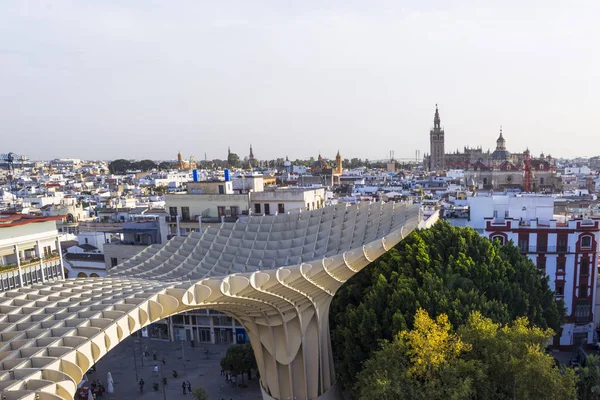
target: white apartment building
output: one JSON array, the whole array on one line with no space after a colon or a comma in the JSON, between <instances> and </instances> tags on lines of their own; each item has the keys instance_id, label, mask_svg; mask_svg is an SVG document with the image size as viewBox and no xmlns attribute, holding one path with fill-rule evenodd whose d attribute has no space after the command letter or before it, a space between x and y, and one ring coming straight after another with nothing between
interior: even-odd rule
<instances>
[{"instance_id":1,"label":"white apartment building","mask_svg":"<svg viewBox=\"0 0 600 400\"><path fill-rule=\"evenodd\" d=\"M209 181L205 182L187 182L187 193L170 194L165 196L165 208L169 215L167 218L168 230L169 235L184 235L190 232L200 230L203 223L219 222L223 220L234 222L242 214L248 215L249 209L248 194L234 194L231 181Z\"/></svg>"},{"instance_id":2,"label":"white apartment building","mask_svg":"<svg viewBox=\"0 0 600 400\"><path fill-rule=\"evenodd\" d=\"M302 210L311 210L323 208L325 203L325 188L321 187L313 187L309 188L303 187L288 187L284 188L276 187L271 188L266 188L264 192L250 193L251 210L254 215L258 214L273 215L291 212L298 212Z\"/></svg>"},{"instance_id":3,"label":"white apartment building","mask_svg":"<svg viewBox=\"0 0 600 400\"><path fill-rule=\"evenodd\" d=\"M0 215L0 290L2 291L44 282L49 280L64 279L64 270L60 244L59 234L56 227L56 221L61 220L64 216L48 217L38 217L21 214L10 214L8 215Z\"/></svg>"},{"instance_id":4,"label":"white apartment building","mask_svg":"<svg viewBox=\"0 0 600 400\"><path fill-rule=\"evenodd\" d=\"M505 243L512 241L520 248L521 253L531 259L541 272L549 277L549 287L556 292L556 298L564 301L567 310L565 323L554 340L554 347L565 350L574 345L590 345L595 342L594 331L600 321L600 315L595 313L597 293L598 257L598 243L600 239L600 219L578 219L558 218L553 215L554 198L547 196L511 196L496 196L471 197L467 200L470 207L470 220L468 224L477 230L483 236Z\"/></svg>"}]
</instances>

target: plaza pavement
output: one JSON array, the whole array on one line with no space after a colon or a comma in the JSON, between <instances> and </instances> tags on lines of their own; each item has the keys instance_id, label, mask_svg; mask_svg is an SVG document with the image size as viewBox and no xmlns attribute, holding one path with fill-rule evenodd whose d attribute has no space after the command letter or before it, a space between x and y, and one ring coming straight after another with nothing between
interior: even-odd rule
<instances>
[{"instance_id":1,"label":"plaza pavement","mask_svg":"<svg viewBox=\"0 0 600 400\"><path fill-rule=\"evenodd\" d=\"M224 356L229 345L200 344L191 349L190 342L184 342L185 350L185 367L182 355L181 344L172 342L144 338L130 337L116 347L111 351L96 364L96 371L87 374L89 380L100 379L106 387L107 372L111 372L115 388L115 392L110 399L119 400L123 399L132 400L140 399L151 400L158 400L193 399L190 394L183 395L181 385L184 380L190 381L192 388L203 387L208 394L210 400L257 400L262 398L257 377L253 374L252 380L248 381L246 376L245 382L248 388L235 388L225 382L225 377L221 375L220 359ZM164 367L164 375L168 380L164 396L160 367L163 368L161 360L164 354L167 363ZM134 364L132 346L135 348L137 367L139 377L136 381L136 373ZM138 382L141 377L145 381L144 392L140 394ZM154 376L153 368L156 363L159 367L159 374L158 378ZM155 392L152 386L155 381L160 383L160 390ZM142 366L142 350L147 347L149 356L144 357ZM172 370L178 371L178 378L172 378ZM157 362L153 361L153 350L157 351ZM205 357L205 348L209 349L209 358ZM241 383L239 375L236 382ZM108 399L106 395L103 400Z\"/></svg>"}]
</instances>

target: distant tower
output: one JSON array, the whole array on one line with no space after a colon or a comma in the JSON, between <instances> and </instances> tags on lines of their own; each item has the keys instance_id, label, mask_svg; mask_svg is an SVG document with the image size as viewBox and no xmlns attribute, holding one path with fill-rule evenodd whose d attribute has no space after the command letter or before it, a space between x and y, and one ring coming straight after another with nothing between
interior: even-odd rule
<instances>
[{"instance_id":1,"label":"distant tower","mask_svg":"<svg viewBox=\"0 0 600 400\"><path fill-rule=\"evenodd\" d=\"M434 127L430 131L430 161L429 170L443 170L445 167L445 159L444 136L444 131L441 127L440 122L440 118L437 103L434 118Z\"/></svg>"},{"instance_id":2,"label":"distant tower","mask_svg":"<svg viewBox=\"0 0 600 400\"><path fill-rule=\"evenodd\" d=\"M193 170L197 168L197 165L193 156L190 156L189 161L188 169Z\"/></svg>"},{"instance_id":3,"label":"distant tower","mask_svg":"<svg viewBox=\"0 0 600 400\"><path fill-rule=\"evenodd\" d=\"M253 168L255 165L255 157L254 157L252 145L250 145L250 151L248 160L250 168Z\"/></svg>"},{"instance_id":4,"label":"distant tower","mask_svg":"<svg viewBox=\"0 0 600 400\"><path fill-rule=\"evenodd\" d=\"M227 157L229 160L229 156L231 155L230 147L228 147L228 154L227 152L228 157Z\"/></svg>"},{"instance_id":5,"label":"distant tower","mask_svg":"<svg viewBox=\"0 0 600 400\"><path fill-rule=\"evenodd\" d=\"M526 193L531 192L532 176L532 169L530 161L530 152L528 148L527 148L525 152L524 151L525 161L523 166L524 168L524 179L523 188Z\"/></svg>"},{"instance_id":6,"label":"distant tower","mask_svg":"<svg viewBox=\"0 0 600 400\"><path fill-rule=\"evenodd\" d=\"M337 174L342 174L343 169L342 166L342 158L340 153L339 150L338 150L335 161L335 165L336 167L334 173Z\"/></svg>"},{"instance_id":7,"label":"distant tower","mask_svg":"<svg viewBox=\"0 0 600 400\"><path fill-rule=\"evenodd\" d=\"M503 139L502 125L500 128L500 134L498 139L497 140L497 145L496 150L500 150L505 151L506 149L506 142L504 138Z\"/></svg>"},{"instance_id":8,"label":"distant tower","mask_svg":"<svg viewBox=\"0 0 600 400\"><path fill-rule=\"evenodd\" d=\"M183 165L184 165L183 161L183 157L181 152L179 152L178 155L177 160L178 158L177 168L179 169L183 169Z\"/></svg>"}]
</instances>

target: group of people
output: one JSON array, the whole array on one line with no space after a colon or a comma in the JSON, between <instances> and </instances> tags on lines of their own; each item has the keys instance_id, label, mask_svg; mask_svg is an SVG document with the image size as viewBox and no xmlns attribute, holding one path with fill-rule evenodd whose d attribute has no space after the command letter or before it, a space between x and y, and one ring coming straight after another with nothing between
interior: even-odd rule
<instances>
[{"instance_id":1,"label":"group of people","mask_svg":"<svg viewBox=\"0 0 600 400\"><path fill-rule=\"evenodd\" d=\"M105 388L101 381L96 379L90 383L89 387L85 388L81 388L79 392L79 398L87 400L89 398L88 391L92 391L92 395L95 400L101 400L105 393Z\"/></svg>"},{"instance_id":2,"label":"group of people","mask_svg":"<svg viewBox=\"0 0 600 400\"><path fill-rule=\"evenodd\" d=\"M221 370L221 375L225 375L225 382L230 384L234 387L238 386L237 385L237 377L227 371Z\"/></svg>"},{"instance_id":3,"label":"group of people","mask_svg":"<svg viewBox=\"0 0 600 400\"><path fill-rule=\"evenodd\" d=\"M191 384L189 381L185 381L185 379L182 384L182 389L184 396L188 392L191 394L192 393ZM187 388L187 392L186 391Z\"/></svg>"}]
</instances>

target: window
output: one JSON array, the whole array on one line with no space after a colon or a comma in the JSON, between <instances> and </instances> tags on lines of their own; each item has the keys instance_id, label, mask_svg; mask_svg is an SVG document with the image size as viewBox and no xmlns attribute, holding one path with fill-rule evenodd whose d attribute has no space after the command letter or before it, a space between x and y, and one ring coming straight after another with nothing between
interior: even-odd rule
<instances>
[{"instance_id":1,"label":"window","mask_svg":"<svg viewBox=\"0 0 600 400\"><path fill-rule=\"evenodd\" d=\"M176 217L177 215L177 207L169 207L169 215L173 217Z\"/></svg>"},{"instance_id":2,"label":"window","mask_svg":"<svg viewBox=\"0 0 600 400\"><path fill-rule=\"evenodd\" d=\"M218 188L219 194L223 194L225 193L224 190L224 185L219 185Z\"/></svg>"},{"instance_id":3,"label":"window","mask_svg":"<svg viewBox=\"0 0 600 400\"><path fill-rule=\"evenodd\" d=\"M310 203L307 203L306 206L307 210L310 210Z\"/></svg>"},{"instance_id":4,"label":"window","mask_svg":"<svg viewBox=\"0 0 600 400\"><path fill-rule=\"evenodd\" d=\"M540 185L544 185L544 178L542 178L544 177L540 178ZM542 168L543 170L543 166L541 166Z\"/></svg>"},{"instance_id":5,"label":"window","mask_svg":"<svg viewBox=\"0 0 600 400\"><path fill-rule=\"evenodd\" d=\"M576 323L584 323L589 321L590 308L590 304L586 302L587 303L580 303L576 304L575 313L575 319Z\"/></svg>"},{"instance_id":6,"label":"window","mask_svg":"<svg viewBox=\"0 0 600 400\"><path fill-rule=\"evenodd\" d=\"M189 207L181 207L182 220L187 221L191 220L190 215Z\"/></svg>"},{"instance_id":7,"label":"window","mask_svg":"<svg viewBox=\"0 0 600 400\"><path fill-rule=\"evenodd\" d=\"M557 250L559 253L563 253L567 252L567 236L562 235L557 237Z\"/></svg>"},{"instance_id":8,"label":"window","mask_svg":"<svg viewBox=\"0 0 600 400\"><path fill-rule=\"evenodd\" d=\"M283 203L279 203L278 206L278 213L281 214L285 213L285 207Z\"/></svg>"},{"instance_id":9,"label":"window","mask_svg":"<svg viewBox=\"0 0 600 400\"><path fill-rule=\"evenodd\" d=\"M591 236L584 236L582 237L581 238L581 247L584 248L591 248L592 240Z\"/></svg>"},{"instance_id":10,"label":"window","mask_svg":"<svg viewBox=\"0 0 600 400\"><path fill-rule=\"evenodd\" d=\"M589 275L589 259L586 257L582 257L581 261L580 274L581 275Z\"/></svg>"},{"instance_id":11,"label":"window","mask_svg":"<svg viewBox=\"0 0 600 400\"><path fill-rule=\"evenodd\" d=\"M224 206L218 206L217 208L218 214L219 219L220 217L225 217L226 207Z\"/></svg>"},{"instance_id":12,"label":"window","mask_svg":"<svg viewBox=\"0 0 600 400\"><path fill-rule=\"evenodd\" d=\"M540 252L546 252L547 250L547 246L548 238L547 234L538 233L537 238L537 251Z\"/></svg>"},{"instance_id":13,"label":"window","mask_svg":"<svg viewBox=\"0 0 600 400\"><path fill-rule=\"evenodd\" d=\"M509 217L509 211L507 210L506 209L504 217L507 218Z\"/></svg>"},{"instance_id":14,"label":"window","mask_svg":"<svg viewBox=\"0 0 600 400\"><path fill-rule=\"evenodd\" d=\"M521 252L526 252L528 251L529 235L527 234L523 234L525 235L519 235L519 248Z\"/></svg>"},{"instance_id":15,"label":"window","mask_svg":"<svg viewBox=\"0 0 600 400\"><path fill-rule=\"evenodd\" d=\"M232 318L227 316L213 316L213 325L220 326L231 326L232 324Z\"/></svg>"},{"instance_id":16,"label":"window","mask_svg":"<svg viewBox=\"0 0 600 400\"><path fill-rule=\"evenodd\" d=\"M111 267L115 267L118 263L118 262L117 258L111 258Z\"/></svg>"},{"instance_id":17,"label":"window","mask_svg":"<svg viewBox=\"0 0 600 400\"><path fill-rule=\"evenodd\" d=\"M487 185L487 181L488 183L487 178L483 178L483 184L486 185Z\"/></svg>"},{"instance_id":18,"label":"window","mask_svg":"<svg viewBox=\"0 0 600 400\"><path fill-rule=\"evenodd\" d=\"M557 270L560 271L564 272L565 268L565 266L566 260L563 258L558 258L557 261Z\"/></svg>"},{"instance_id":19,"label":"window","mask_svg":"<svg viewBox=\"0 0 600 400\"><path fill-rule=\"evenodd\" d=\"M270 206L269 204L265 204L264 207L264 211L265 215L270 215Z\"/></svg>"},{"instance_id":20,"label":"window","mask_svg":"<svg viewBox=\"0 0 600 400\"><path fill-rule=\"evenodd\" d=\"M559 296L564 296L564 286L561 285L556 287L556 295Z\"/></svg>"},{"instance_id":21,"label":"window","mask_svg":"<svg viewBox=\"0 0 600 400\"><path fill-rule=\"evenodd\" d=\"M498 212L499 211L495 210L493 212L493 217L496 218L498 217Z\"/></svg>"},{"instance_id":22,"label":"window","mask_svg":"<svg viewBox=\"0 0 600 400\"><path fill-rule=\"evenodd\" d=\"M498 236L494 236L491 238L492 242L494 242L498 241L500 245L504 245L504 238L503 236L497 235Z\"/></svg>"},{"instance_id":23,"label":"window","mask_svg":"<svg viewBox=\"0 0 600 400\"><path fill-rule=\"evenodd\" d=\"M89 243L88 238L84 238L85 244L88 244Z\"/></svg>"},{"instance_id":24,"label":"window","mask_svg":"<svg viewBox=\"0 0 600 400\"><path fill-rule=\"evenodd\" d=\"M256 214L257 213L260 214L261 212L261 205L258 203L257 202L254 206L254 210Z\"/></svg>"},{"instance_id":25,"label":"window","mask_svg":"<svg viewBox=\"0 0 600 400\"><path fill-rule=\"evenodd\" d=\"M237 217L239 214L239 207L235 206L230 206L230 212L232 217Z\"/></svg>"},{"instance_id":26,"label":"window","mask_svg":"<svg viewBox=\"0 0 600 400\"><path fill-rule=\"evenodd\" d=\"M584 298L588 296L587 290L588 288L586 284L581 284L579 288L579 298Z\"/></svg>"},{"instance_id":27,"label":"window","mask_svg":"<svg viewBox=\"0 0 600 400\"><path fill-rule=\"evenodd\" d=\"M544 257L538 257L537 260L537 265L538 269L545 270L546 266L546 261Z\"/></svg>"}]
</instances>

